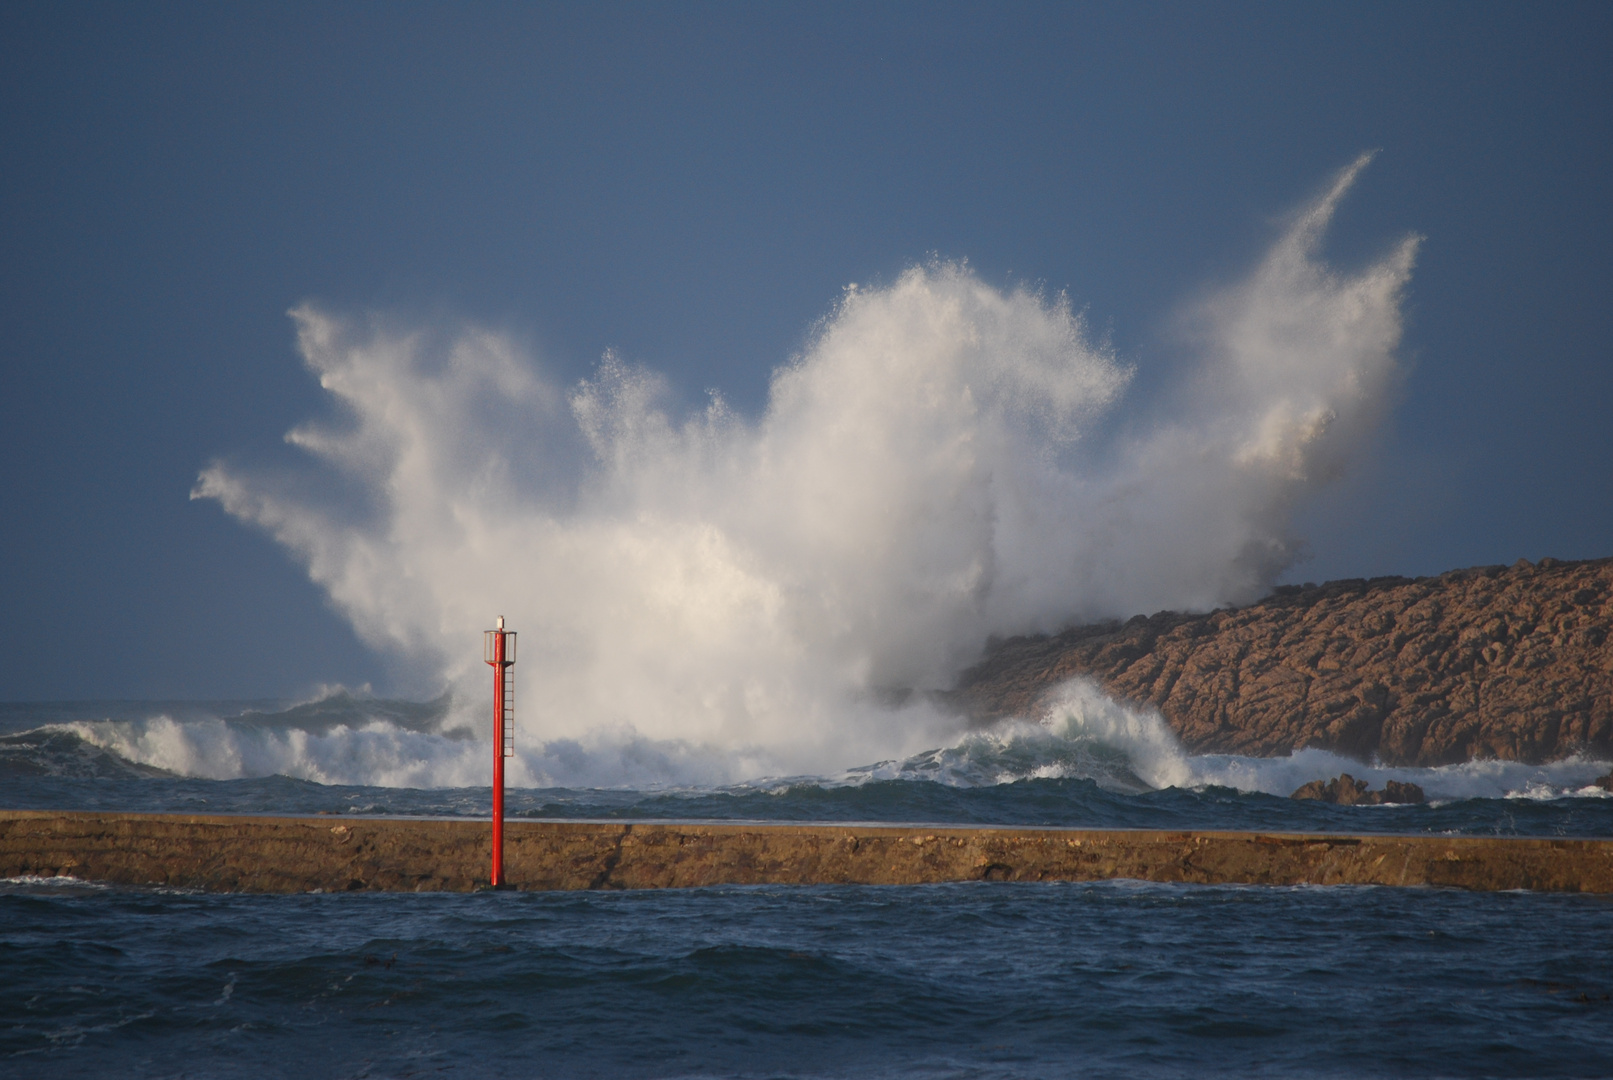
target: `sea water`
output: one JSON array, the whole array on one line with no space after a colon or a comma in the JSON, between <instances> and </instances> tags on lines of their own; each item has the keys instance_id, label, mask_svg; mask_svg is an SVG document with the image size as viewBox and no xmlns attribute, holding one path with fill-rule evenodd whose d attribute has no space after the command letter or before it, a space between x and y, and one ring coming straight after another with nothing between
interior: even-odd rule
<instances>
[{"instance_id":1,"label":"sea water","mask_svg":"<svg viewBox=\"0 0 1613 1080\"><path fill-rule=\"evenodd\" d=\"M64 878L0 883L0 1076L1046 1077L1079 1075L1613 1076L1613 898L1363 887L1293 888L1106 883L968 883L921 886L726 887L631 893L244 896L108 887ZM515 817L913 822L1147 828L1233 828L1498 835L1613 836L1613 801L1591 782L1607 765L1574 761L1543 767L1490 763L1425 770L1380 769L1318 755L1281 759L1186 758L1197 783L1151 788L1137 744L969 737L948 748L825 777L784 777L719 787L514 789L508 802ZM314 707L253 703L11 705L0 708L0 808L262 813L486 815L487 788L338 784L296 775L189 776L157 766L163 737L300 740L387 725L424 730L435 706L331 697ZM1338 770L1423 783L1433 801L1406 807L1334 807L1291 800L1271 788Z\"/></svg>"}]
</instances>

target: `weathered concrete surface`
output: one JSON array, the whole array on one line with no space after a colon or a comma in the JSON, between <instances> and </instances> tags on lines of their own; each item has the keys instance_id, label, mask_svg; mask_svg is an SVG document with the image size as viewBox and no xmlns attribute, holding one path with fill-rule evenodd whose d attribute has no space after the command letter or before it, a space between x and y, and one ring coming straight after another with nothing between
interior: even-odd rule
<instances>
[{"instance_id":1,"label":"weathered concrete surface","mask_svg":"<svg viewBox=\"0 0 1613 1080\"><path fill-rule=\"evenodd\" d=\"M1272 884L1366 884L1613 893L1613 841L1594 840L1152 831L948 828L820 824L737 824L512 822L507 825L506 872L511 885L527 890L689 887L722 884L910 884L973 880L1053 881L1122 878L1175 882ZM61 875L131 885L157 884L207 890L282 893L322 890L469 891L487 884L488 825L478 821L347 818L293 818L0 811L0 877Z\"/></svg>"},{"instance_id":2,"label":"weathered concrete surface","mask_svg":"<svg viewBox=\"0 0 1613 1080\"><path fill-rule=\"evenodd\" d=\"M1576 755L1613 760L1613 558L1573 563L1543 558L1539 563L1471 568L1424 579L1384 578L1279 588L1271 597L1246 607L1199 614L1163 613L998 643L950 695L959 708L983 720L1009 715L1033 716L1048 689L1074 676L1090 676L1112 696L1157 707L1189 751L1273 757L1310 746L1384 764L1433 766L1484 758L1544 762Z\"/></svg>"}]
</instances>

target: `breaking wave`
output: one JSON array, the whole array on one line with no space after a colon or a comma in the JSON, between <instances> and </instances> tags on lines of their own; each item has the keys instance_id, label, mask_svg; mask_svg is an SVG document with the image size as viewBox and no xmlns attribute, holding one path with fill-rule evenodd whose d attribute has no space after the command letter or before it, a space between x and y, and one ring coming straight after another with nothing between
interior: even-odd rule
<instances>
[{"instance_id":1,"label":"breaking wave","mask_svg":"<svg viewBox=\"0 0 1613 1080\"><path fill-rule=\"evenodd\" d=\"M1082 678L1054 689L1036 718L1009 720L918 753L820 775L757 775L738 785L725 781L725 762L671 761L663 750L620 742L592 751L553 741L519 749L510 774L514 788L700 793L823 791L883 784L933 784L960 790L999 787L1040 780L1082 780L1118 795L1219 789L1284 797L1307 782L1348 772L1377 788L1390 779L1419 784L1434 801L1610 796L1591 782L1608 771L1609 763L1574 759L1539 765L1488 760L1431 768L1394 767L1365 763L1316 749L1278 758L1188 754L1155 710L1118 704ZM73 719L0 735L0 776L138 780L178 777L217 781L278 777L347 787L410 789L479 789L481 794L454 798L452 813L485 812L488 740L457 726L449 702L397 702L338 694L280 711L249 710L213 716Z\"/></svg>"},{"instance_id":2,"label":"breaking wave","mask_svg":"<svg viewBox=\"0 0 1613 1080\"><path fill-rule=\"evenodd\" d=\"M740 416L714 392L704 409L679 411L666 379L608 353L594 377L564 389L506 337L477 328L446 334L300 307L292 312L303 357L346 421L297 427L287 439L324 466L290 478L216 461L202 472L194 491L282 542L363 638L458 701L431 734L383 717L318 733L148 723L136 729L84 728L83 736L130 759L200 776L271 770L372 784L457 784L488 776L483 756L448 733L479 730L486 670L479 661L480 633L501 613L520 634L519 785L719 784L787 774L831 775L858 762L965 753L967 722L932 703L992 638L1164 608L1194 610L1255 599L1297 555L1289 509L1352 462L1379 422L1396 368L1401 302L1418 242L1410 236L1358 273L1339 273L1320 261L1319 244L1337 205L1368 160L1363 156L1296 218L1246 280L1209 295L1182 319L1198 363L1189 388L1151 423L1099 425L1123 398L1132 370L1093 336L1066 297L992 287L958 262L915 266L884 287L847 289L800 354L776 369L762 415ZM1162 755L1136 778L1154 786L1188 777ZM1009 743L1060 737L1026 728Z\"/></svg>"},{"instance_id":3,"label":"breaking wave","mask_svg":"<svg viewBox=\"0 0 1613 1080\"><path fill-rule=\"evenodd\" d=\"M1287 757L1259 758L1234 755L1192 755L1185 750L1156 710L1118 704L1087 679L1074 679L1055 689L1045 700L1039 721L1013 720L967 736L952 745L896 761L848 771L844 780L926 780L966 787L1040 779L1090 779L1111 791L1134 793L1171 788L1198 790L1215 787L1285 797L1307 782L1335 777L1346 772L1378 789L1389 779L1421 785L1431 799L1603 797L1611 794L1591 782L1609 771L1609 763L1576 758L1545 764L1487 760L1429 768L1381 766L1317 749L1302 749Z\"/></svg>"}]
</instances>

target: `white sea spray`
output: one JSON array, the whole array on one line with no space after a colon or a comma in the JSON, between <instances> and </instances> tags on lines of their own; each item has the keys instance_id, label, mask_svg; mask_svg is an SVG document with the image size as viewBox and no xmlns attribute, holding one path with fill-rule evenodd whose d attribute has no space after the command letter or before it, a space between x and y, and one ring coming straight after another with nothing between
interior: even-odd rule
<instances>
[{"instance_id":1,"label":"white sea spray","mask_svg":"<svg viewBox=\"0 0 1613 1080\"><path fill-rule=\"evenodd\" d=\"M501 613L520 634L517 783L722 783L769 775L820 774L958 743L965 726L923 693L946 688L992 637L1049 630L1084 619L1242 602L1257 597L1296 556L1289 508L1347 466L1371 437L1393 380L1415 236L1356 273L1340 274L1321 263L1317 245L1364 156L1296 218L1246 280L1202 299L1188 314L1199 362L1192 391L1152 426L1098 440L1092 433L1125 393L1131 370L1093 337L1066 297L992 287L960 263L917 265L883 288L849 288L799 354L776 370L762 414L741 417L714 394L705 409L679 413L663 378L608 353L593 377L566 390L504 336L472 328L444 337L299 306L293 313L302 355L349 423L299 426L287 438L363 497L320 499L317 484L214 462L192 492L276 537L367 641L453 688L464 707L442 729L481 730L480 633ZM153 726L130 751L203 775L271 766L382 783L455 783L486 773L479 750L450 740L431 750L380 724L312 737L212 735L187 741ZM1155 787L1186 777L1159 755L1137 777ZM1083 723L1121 723L1084 697Z\"/></svg>"}]
</instances>

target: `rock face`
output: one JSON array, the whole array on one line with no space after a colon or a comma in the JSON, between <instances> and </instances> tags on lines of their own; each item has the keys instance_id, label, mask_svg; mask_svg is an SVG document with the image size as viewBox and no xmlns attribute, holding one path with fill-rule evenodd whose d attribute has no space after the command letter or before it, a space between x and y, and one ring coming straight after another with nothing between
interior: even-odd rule
<instances>
[{"instance_id":1,"label":"rock face","mask_svg":"<svg viewBox=\"0 0 1613 1080\"><path fill-rule=\"evenodd\" d=\"M1426 801L1425 793L1419 785L1388 780L1383 791L1369 791L1367 781L1354 779L1347 772L1332 781L1317 780L1304 785L1291 794L1291 798L1298 800L1314 800L1343 805L1421 804Z\"/></svg>"},{"instance_id":2,"label":"rock face","mask_svg":"<svg viewBox=\"0 0 1613 1080\"><path fill-rule=\"evenodd\" d=\"M1356 579L1285 588L1253 606L1194 615L1169 612L998 643L961 681L952 700L981 720L1032 714L1047 689L1076 675L1091 676L1113 697L1156 706L1190 750L1278 757L1309 746L1388 764L1430 766L1487 758L1542 762L1578 754L1613 759L1613 559L1573 562L1545 560L1448 572L1437 577Z\"/></svg>"}]
</instances>

